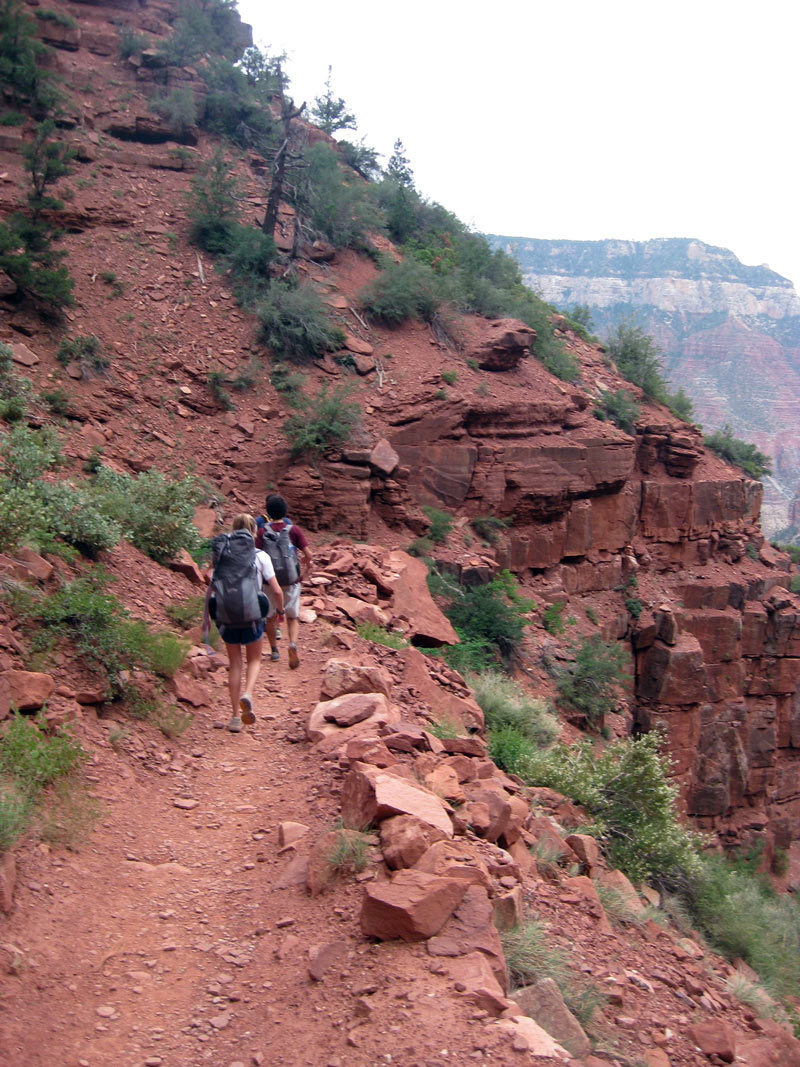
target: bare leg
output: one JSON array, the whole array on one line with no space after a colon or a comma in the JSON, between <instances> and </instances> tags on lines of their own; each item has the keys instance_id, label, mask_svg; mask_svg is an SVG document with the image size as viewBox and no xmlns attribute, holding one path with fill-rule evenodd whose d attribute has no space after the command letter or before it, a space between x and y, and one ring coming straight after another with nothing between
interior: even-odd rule
<instances>
[{"instance_id":1,"label":"bare leg","mask_svg":"<svg viewBox=\"0 0 800 1067\"><path fill-rule=\"evenodd\" d=\"M287 618L287 625L289 640L292 643L296 645L299 634L299 618Z\"/></svg>"},{"instance_id":2,"label":"bare leg","mask_svg":"<svg viewBox=\"0 0 800 1067\"><path fill-rule=\"evenodd\" d=\"M275 649L277 644L277 615L272 616L267 618L265 624L266 633L271 649Z\"/></svg>"},{"instance_id":3,"label":"bare leg","mask_svg":"<svg viewBox=\"0 0 800 1067\"><path fill-rule=\"evenodd\" d=\"M246 660L246 675L244 692L248 694L252 697L254 687L260 671L262 650L263 646L263 637L245 646Z\"/></svg>"},{"instance_id":4,"label":"bare leg","mask_svg":"<svg viewBox=\"0 0 800 1067\"><path fill-rule=\"evenodd\" d=\"M226 644L226 648L229 661L229 687L230 701L234 716L239 716L239 699L241 688L242 666L242 655L241 646L238 645Z\"/></svg>"}]
</instances>

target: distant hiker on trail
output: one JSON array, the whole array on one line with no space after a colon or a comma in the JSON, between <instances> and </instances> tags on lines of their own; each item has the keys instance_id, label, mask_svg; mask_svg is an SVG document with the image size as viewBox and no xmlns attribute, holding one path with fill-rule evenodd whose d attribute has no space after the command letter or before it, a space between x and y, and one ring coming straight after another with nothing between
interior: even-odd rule
<instances>
[{"instance_id":1,"label":"distant hiker on trail","mask_svg":"<svg viewBox=\"0 0 800 1067\"><path fill-rule=\"evenodd\" d=\"M286 501L281 495L273 494L266 497L266 516L257 517L256 547L270 554L278 582L282 589L289 637L288 660L290 669L296 669L299 665L297 642L299 631L299 605L301 585L301 577L307 577L312 567L313 559L305 534L288 518ZM268 587L266 592L270 602L270 609L266 622L266 629L271 648L271 659L276 662L279 658L277 639L278 614L275 609L280 603ZM301 570L299 554L305 564L304 575Z\"/></svg>"},{"instance_id":2,"label":"distant hiker on trail","mask_svg":"<svg viewBox=\"0 0 800 1067\"><path fill-rule=\"evenodd\" d=\"M233 715L226 728L233 733L241 731L243 723L249 725L255 722L253 691L260 670L265 616L268 609L275 610L276 619L283 617L284 599L269 555L255 548L256 523L253 516L243 513L234 517L231 534L220 534L212 540L213 571L210 584L209 613L215 621L226 648L229 664L229 691ZM242 645L245 649L246 665L244 690L241 694L243 661ZM262 592L262 580L270 592L269 600Z\"/></svg>"}]
</instances>

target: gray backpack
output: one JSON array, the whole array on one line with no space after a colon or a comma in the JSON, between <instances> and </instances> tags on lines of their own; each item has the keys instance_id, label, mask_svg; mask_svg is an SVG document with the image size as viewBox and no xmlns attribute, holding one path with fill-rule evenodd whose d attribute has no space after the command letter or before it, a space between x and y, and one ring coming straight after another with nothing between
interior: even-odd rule
<instances>
[{"instance_id":1,"label":"gray backpack","mask_svg":"<svg viewBox=\"0 0 800 1067\"><path fill-rule=\"evenodd\" d=\"M217 535L212 542L212 554L213 570L211 582L211 593L215 600L214 618L217 623L234 627L246 626L260 620L263 614L260 602L261 583L256 561L254 540L249 531L243 529Z\"/></svg>"}]
</instances>

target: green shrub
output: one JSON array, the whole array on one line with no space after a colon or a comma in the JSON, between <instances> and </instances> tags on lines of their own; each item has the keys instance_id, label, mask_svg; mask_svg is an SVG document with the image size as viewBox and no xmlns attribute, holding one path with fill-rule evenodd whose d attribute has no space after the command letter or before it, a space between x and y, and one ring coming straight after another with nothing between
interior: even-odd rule
<instances>
[{"instance_id":1,"label":"green shrub","mask_svg":"<svg viewBox=\"0 0 800 1067\"><path fill-rule=\"evenodd\" d=\"M139 669L149 670L167 677L172 676L183 661L187 648L186 642L172 633L152 633L143 621L132 619L117 599L106 591L107 575L95 569L91 576L74 579L47 596L35 595L29 597L19 608L20 614L29 622L37 625L32 643L34 650L44 651L59 639L69 640L84 663L107 679L111 695L121 696L125 688L121 672Z\"/></svg>"},{"instance_id":2,"label":"green shrub","mask_svg":"<svg viewBox=\"0 0 800 1067\"><path fill-rule=\"evenodd\" d=\"M77 26L76 20L65 13L59 12L52 9L37 9L34 13L36 18L42 21L50 21L60 26L67 28L73 28Z\"/></svg>"},{"instance_id":3,"label":"green shrub","mask_svg":"<svg viewBox=\"0 0 800 1067\"><path fill-rule=\"evenodd\" d=\"M451 531L454 519L450 513L431 506L424 506L423 510L427 517L430 524L427 535L431 542L435 544L440 544L446 541Z\"/></svg>"},{"instance_id":4,"label":"green shrub","mask_svg":"<svg viewBox=\"0 0 800 1067\"><path fill-rule=\"evenodd\" d=\"M622 376L642 389L646 397L657 402L667 403L667 392L660 352L653 340L632 319L621 321L607 339L607 351Z\"/></svg>"},{"instance_id":5,"label":"green shrub","mask_svg":"<svg viewBox=\"0 0 800 1067\"><path fill-rule=\"evenodd\" d=\"M222 149L218 147L214 154L200 169L192 181L187 209L190 225L190 240L201 248L213 254L223 254L229 252L233 244L235 231L239 225L239 204L240 190L230 162L226 158Z\"/></svg>"},{"instance_id":6,"label":"green shrub","mask_svg":"<svg viewBox=\"0 0 800 1067\"><path fill-rule=\"evenodd\" d=\"M225 387L229 385L229 381L227 376L224 371L216 370L210 370L207 376L207 382L209 390L218 406L224 410L228 411L233 410L234 406L233 402Z\"/></svg>"},{"instance_id":7,"label":"green shrub","mask_svg":"<svg viewBox=\"0 0 800 1067\"><path fill-rule=\"evenodd\" d=\"M595 415L601 419L607 419L628 434L635 434L635 426L640 416L641 412L633 397L627 390L620 389L616 391L603 390L596 404Z\"/></svg>"},{"instance_id":8,"label":"green shrub","mask_svg":"<svg viewBox=\"0 0 800 1067\"><path fill-rule=\"evenodd\" d=\"M563 612L566 606L566 602L554 602L545 608L543 614L543 625L547 632L553 635L563 634L565 627L563 617Z\"/></svg>"},{"instance_id":9,"label":"green shrub","mask_svg":"<svg viewBox=\"0 0 800 1067\"><path fill-rule=\"evenodd\" d=\"M58 387L50 391L43 392L42 397L52 414L58 417L65 417L70 411L72 406L69 394L63 388Z\"/></svg>"},{"instance_id":10,"label":"green shrub","mask_svg":"<svg viewBox=\"0 0 800 1067\"><path fill-rule=\"evenodd\" d=\"M318 142L305 151L306 168L303 181L298 186L294 201L303 216L308 218L314 230L337 248L348 247L362 248L366 245L368 232L380 229L380 217L364 183L342 168L336 151L328 144Z\"/></svg>"},{"instance_id":11,"label":"green shrub","mask_svg":"<svg viewBox=\"0 0 800 1067\"><path fill-rule=\"evenodd\" d=\"M391 327L396 326L410 319L417 318L430 321L442 302L437 294L439 287L436 276L430 268L414 260L406 260L399 263L391 263L360 294L361 306L366 313Z\"/></svg>"},{"instance_id":12,"label":"green shrub","mask_svg":"<svg viewBox=\"0 0 800 1067\"><path fill-rule=\"evenodd\" d=\"M70 339L64 339L61 343L57 352L57 358L62 365L66 366L73 360L79 363L83 378L103 375L110 365L110 361L102 354L102 343L96 335L79 335Z\"/></svg>"},{"instance_id":13,"label":"green shrub","mask_svg":"<svg viewBox=\"0 0 800 1067\"><path fill-rule=\"evenodd\" d=\"M203 544L194 522L194 510L203 498L204 489L192 475L173 479L153 469L133 477L104 467L98 473L93 490L95 499L105 514L118 523L124 537L157 562L164 563L172 560L182 548L193 554L201 552Z\"/></svg>"},{"instance_id":14,"label":"green shrub","mask_svg":"<svg viewBox=\"0 0 800 1067\"><path fill-rule=\"evenodd\" d=\"M688 896L690 909L713 946L731 959L742 958L755 970L770 993L778 997L796 997L800 992L800 906L792 895L778 895L766 879L745 869L738 868L722 855L706 854L703 858L691 881Z\"/></svg>"},{"instance_id":15,"label":"green shrub","mask_svg":"<svg viewBox=\"0 0 800 1067\"><path fill-rule=\"evenodd\" d=\"M594 1014L605 1004L606 999L592 981L575 970L566 953L548 937L547 925L537 918L530 918L500 934L512 988L516 989L534 983L543 978L550 978L556 983L568 1008L576 1017L584 1028L590 1027Z\"/></svg>"},{"instance_id":16,"label":"green shrub","mask_svg":"<svg viewBox=\"0 0 800 1067\"><path fill-rule=\"evenodd\" d=\"M461 672L478 672L497 664L498 658L507 663L513 660L522 642L525 622L520 613L529 605L526 601L520 605L514 598L515 588L501 575L485 585L468 587L433 571L428 580L432 593L445 601L445 611L459 636L461 644L444 648L440 653L452 667Z\"/></svg>"},{"instance_id":17,"label":"green shrub","mask_svg":"<svg viewBox=\"0 0 800 1067\"><path fill-rule=\"evenodd\" d=\"M793 593L800 593L800 575L796 574L791 576L790 583L790 591Z\"/></svg>"},{"instance_id":18,"label":"green shrub","mask_svg":"<svg viewBox=\"0 0 800 1067\"><path fill-rule=\"evenodd\" d=\"M273 366L270 376L270 382L275 390L281 394L288 405L295 408L304 408L309 401L302 391L305 383L305 375L292 371L288 365L277 361Z\"/></svg>"},{"instance_id":19,"label":"green shrub","mask_svg":"<svg viewBox=\"0 0 800 1067\"><path fill-rule=\"evenodd\" d=\"M342 444L349 440L360 421L360 409L358 404L347 400L350 391L345 387L337 387L330 391L325 382L319 393L309 400L307 408L300 414L293 415L285 422L283 428L291 447L291 454L294 459L304 454L311 457L319 457L331 447Z\"/></svg>"},{"instance_id":20,"label":"green shrub","mask_svg":"<svg viewBox=\"0 0 800 1067\"><path fill-rule=\"evenodd\" d=\"M590 723L601 723L605 714L614 710L617 700L617 689L626 679L625 668L629 660L624 649L618 644L605 643L600 636L595 634L580 641L573 649L575 658L573 664L557 667L555 674L559 695L564 704L583 714Z\"/></svg>"},{"instance_id":21,"label":"green shrub","mask_svg":"<svg viewBox=\"0 0 800 1067\"><path fill-rule=\"evenodd\" d=\"M356 623L356 631L361 638L368 641L398 650L408 647L408 643L400 634L386 630L385 628L369 622Z\"/></svg>"},{"instance_id":22,"label":"green shrub","mask_svg":"<svg viewBox=\"0 0 800 1067\"><path fill-rule=\"evenodd\" d=\"M409 554L416 557L425 559L431 556L434 549L434 543L430 537L424 536L420 536L411 541L407 549Z\"/></svg>"},{"instance_id":23,"label":"green shrub","mask_svg":"<svg viewBox=\"0 0 800 1067\"><path fill-rule=\"evenodd\" d=\"M600 752L589 741L573 746L557 745L546 751L538 751L518 773L531 785L546 785L564 794L585 807L594 822L588 831L602 840L611 863L625 872L634 881L648 881L666 888L686 885L687 879L697 871L699 836L680 825L676 808L678 788L669 778L670 762L661 752L662 738L657 732L636 738L615 741Z\"/></svg>"},{"instance_id":24,"label":"green shrub","mask_svg":"<svg viewBox=\"0 0 800 1067\"><path fill-rule=\"evenodd\" d=\"M25 416L32 392L30 380L19 376L14 372L12 359L13 351L9 346L0 343L0 420L10 423L20 422Z\"/></svg>"},{"instance_id":25,"label":"green shrub","mask_svg":"<svg viewBox=\"0 0 800 1067\"><path fill-rule=\"evenodd\" d=\"M599 621L598 615L595 609L591 606L587 606L585 609L586 618L595 625L598 625Z\"/></svg>"},{"instance_id":26,"label":"green shrub","mask_svg":"<svg viewBox=\"0 0 800 1067\"><path fill-rule=\"evenodd\" d=\"M478 536L491 544L496 544L499 536L500 532L508 528L510 524L510 520L501 518L494 516L488 516L484 517L475 517L469 521Z\"/></svg>"},{"instance_id":27,"label":"green shrub","mask_svg":"<svg viewBox=\"0 0 800 1067\"><path fill-rule=\"evenodd\" d=\"M504 731L503 744L514 742L510 730L537 747L548 747L559 734L559 723L543 700L531 698L511 679L493 670L488 670L476 675L469 676L468 681L483 712L492 745L496 744L496 736Z\"/></svg>"},{"instance_id":28,"label":"green shrub","mask_svg":"<svg viewBox=\"0 0 800 1067\"><path fill-rule=\"evenodd\" d=\"M643 608L641 600L637 597L629 597L624 600L626 609L630 615L634 620L638 620L642 612Z\"/></svg>"},{"instance_id":29,"label":"green shrub","mask_svg":"<svg viewBox=\"0 0 800 1067\"><path fill-rule=\"evenodd\" d=\"M51 785L72 775L88 757L67 729L55 734L48 734L43 721L16 714L5 725L0 738L0 852L6 851L25 830L41 801L43 792Z\"/></svg>"},{"instance_id":30,"label":"green shrub","mask_svg":"<svg viewBox=\"0 0 800 1067\"><path fill-rule=\"evenodd\" d=\"M40 430L33 430L24 425L11 427L7 434L0 439L0 472L6 487L28 488L32 486L45 471L51 470L60 464L62 459L59 441L56 432L50 427L44 427Z\"/></svg>"},{"instance_id":31,"label":"green shrub","mask_svg":"<svg viewBox=\"0 0 800 1067\"><path fill-rule=\"evenodd\" d=\"M666 403L671 412L678 417L687 422L691 422L694 413L693 404L690 398L685 392L683 388L679 388L676 393L668 395Z\"/></svg>"},{"instance_id":32,"label":"green shrub","mask_svg":"<svg viewBox=\"0 0 800 1067\"><path fill-rule=\"evenodd\" d=\"M120 524L107 514L90 491L81 486L75 487L63 480L52 483L43 483L40 493L43 510L43 518L47 524L38 535L39 543L42 548L52 547L54 540L59 539L74 547L86 557L96 560L102 551L112 548L121 538Z\"/></svg>"},{"instance_id":33,"label":"green shrub","mask_svg":"<svg viewBox=\"0 0 800 1067\"><path fill-rule=\"evenodd\" d=\"M297 363L321 357L328 351L335 351L343 347L345 336L343 330L332 320L328 309L315 289L309 285L295 290L284 284L273 283L267 295L256 307L256 315L260 323L260 338L272 351L275 356L291 363Z\"/></svg>"},{"instance_id":34,"label":"green shrub","mask_svg":"<svg viewBox=\"0 0 800 1067\"><path fill-rule=\"evenodd\" d=\"M451 386L455 384L458 376L456 370L447 370L441 372L442 379L446 384Z\"/></svg>"},{"instance_id":35,"label":"green shrub","mask_svg":"<svg viewBox=\"0 0 800 1067\"><path fill-rule=\"evenodd\" d=\"M769 456L761 452L751 443L747 443L735 437L732 428L726 423L722 429L704 438L705 446L732 464L737 466L753 479L760 480L766 475L772 473L772 462Z\"/></svg>"},{"instance_id":36,"label":"green shrub","mask_svg":"<svg viewBox=\"0 0 800 1067\"><path fill-rule=\"evenodd\" d=\"M127 59L133 55L138 54L149 47L150 41L147 36L130 27L122 26L120 29L119 53L121 59Z\"/></svg>"}]
</instances>

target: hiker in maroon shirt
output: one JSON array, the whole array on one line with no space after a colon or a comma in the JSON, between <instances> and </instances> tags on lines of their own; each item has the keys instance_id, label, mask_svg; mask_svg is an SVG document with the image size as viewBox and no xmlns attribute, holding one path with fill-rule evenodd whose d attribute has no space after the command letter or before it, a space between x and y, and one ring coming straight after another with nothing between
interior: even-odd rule
<instances>
[{"instance_id":1,"label":"hiker in maroon shirt","mask_svg":"<svg viewBox=\"0 0 800 1067\"><path fill-rule=\"evenodd\" d=\"M313 564L313 559L305 534L288 518L286 500L278 494L270 494L266 499L266 516L257 516L256 549L268 550L265 540L265 534L268 530L276 534L287 528L289 540L294 549L298 573L298 580L282 588L284 596L284 607L289 638L288 659L290 670L299 667L297 643L299 631L299 603L302 577L308 577ZM270 602L270 609L266 621L266 631L271 648L271 660L276 661L280 658L277 646L277 616L271 592L268 586L265 591Z\"/></svg>"}]
</instances>

